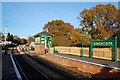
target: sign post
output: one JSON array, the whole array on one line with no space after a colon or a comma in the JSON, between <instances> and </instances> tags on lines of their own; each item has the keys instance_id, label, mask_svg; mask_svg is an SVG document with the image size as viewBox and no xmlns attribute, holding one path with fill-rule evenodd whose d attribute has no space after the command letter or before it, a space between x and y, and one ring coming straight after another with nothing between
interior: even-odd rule
<instances>
[{"instance_id":1,"label":"sign post","mask_svg":"<svg viewBox=\"0 0 120 80\"><path fill-rule=\"evenodd\" d=\"M93 46L92 43L92 39L90 39L90 57L92 60L92 50Z\"/></svg>"},{"instance_id":2,"label":"sign post","mask_svg":"<svg viewBox=\"0 0 120 80\"><path fill-rule=\"evenodd\" d=\"M96 46L105 46L112 47L114 52L114 61L117 62L117 37L115 37L114 40L110 40L96 41L92 41L94 40L90 39L90 57L91 59L93 54L92 53L92 48Z\"/></svg>"},{"instance_id":3,"label":"sign post","mask_svg":"<svg viewBox=\"0 0 120 80\"><path fill-rule=\"evenodd\" d=\"M115 41L114 52L114 61L117 62L117 37L115 37Z\"/></svg>"}]
</instances>

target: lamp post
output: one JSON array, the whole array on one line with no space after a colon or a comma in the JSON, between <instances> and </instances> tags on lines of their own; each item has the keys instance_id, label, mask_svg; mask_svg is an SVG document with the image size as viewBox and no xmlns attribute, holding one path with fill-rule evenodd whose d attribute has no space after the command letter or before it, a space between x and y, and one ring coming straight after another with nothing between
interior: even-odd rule
<instances>
[{"instance_id":1,"label":"lamp post","mask_svg":"<svg viewBox=\"0 0 120 80\"><path fill-rule=\"evenodd\" d=\"M85 35L83 33L82 35L82 57L84 57L84 39Z\"/></svg>"}]
</instances>

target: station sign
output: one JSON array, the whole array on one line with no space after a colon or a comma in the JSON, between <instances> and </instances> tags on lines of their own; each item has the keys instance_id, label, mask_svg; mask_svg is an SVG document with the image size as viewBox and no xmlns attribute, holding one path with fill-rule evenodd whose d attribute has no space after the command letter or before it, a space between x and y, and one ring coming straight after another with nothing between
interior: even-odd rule
<instances>
[{"instance_id":1,"label":"station sign","mask_svg":"<svg viewBox=\"0 0 120 80\"><path fill-rule=\"evenodd\" d=\"M93 46L114 46L114 41L110 40L111 41L107 40L105 41L93 41Z\"/></svg>"},{"instance_id":2,"label":"station sign","mask_svg":"<svg viewBox=\"0 0 120 80\"><path fill-rule=\"evenodd\" d=\"M98 41L90 39L90 58L92 58L93 52L92 54L92 49L97 46L101 46L105 47L105 46L109 47L113 47L112 48L114 52L114 61L117 62L117 37L115 37L114 40L106 40Z\"/></svg>"}]
</instances>

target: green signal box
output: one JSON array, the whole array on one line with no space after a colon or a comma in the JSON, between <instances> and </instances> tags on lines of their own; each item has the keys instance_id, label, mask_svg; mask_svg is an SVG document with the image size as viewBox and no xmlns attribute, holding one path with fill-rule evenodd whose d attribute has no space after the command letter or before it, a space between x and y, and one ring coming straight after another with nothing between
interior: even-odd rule
<instances>
[{"instance_id":1,"label":"green signal box","mask_svg":"<svg viewBox=\"0 0 120 80\"><path fill-rule=\"evenodd\" d=\"M34 36L34 40L35 44L34 42L35 46L35 52L44 54L45 53L49 53L50 48L52 45L52 39L53 35L45 31L39 33L35 35Z\"/></svg>"}]
</instances>

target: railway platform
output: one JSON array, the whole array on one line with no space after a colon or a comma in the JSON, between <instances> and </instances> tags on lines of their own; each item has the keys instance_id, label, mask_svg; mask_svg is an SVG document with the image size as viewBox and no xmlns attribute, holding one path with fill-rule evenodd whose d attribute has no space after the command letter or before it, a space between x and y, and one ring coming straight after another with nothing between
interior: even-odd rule
<instances>
[{"instance_id":1,"label":"railway platform","mask_svg":"<svg viewBox=\"0 0 120 80\"><path fill-rule=\"evenodd\" d=\"M76 61L80 61L92 64L96 65L103 66L111 68L118 69L120 70L120 62L116 62L108 60L97 59L93 58L91 59L87 57L82 57L71 55L65 54L61 54L60 54L55 53L50 55L53 55L65 58L76 60Z\"/></svg>"},{"instance_id":2,"label":"railway platform","mask_svg":"<svg viewBox=\"0 0 120 80\"><path fill-rule=\"evenodd\" d=\"M11 80L18 80L17 75L16 77L16 73L13 66L10 56L10 54L2 54L2 80L6 80L4 79Z\"/></svg>"},{"instance_id":3,"label":"railway platform","mask_svg":"<svg viewBox=\"0 0 120 80\"><path fill-rule=\"evenodd\" d=\"M70 68L71 68L82 71L82 72L89 73L95 76L99 76L100 78L104 78L110 80L108 79L112 80L110 79L116 80L120 80L120 64L119 62L109 61L97 59L92 59L84 57L84 58L82 57L70 55L65 54L53 53L48 53L50 54L40 55L37 54L38 57L44 57L44 58L55 62L58 63L62 64Z\"/></svg>"}]
</instances>

